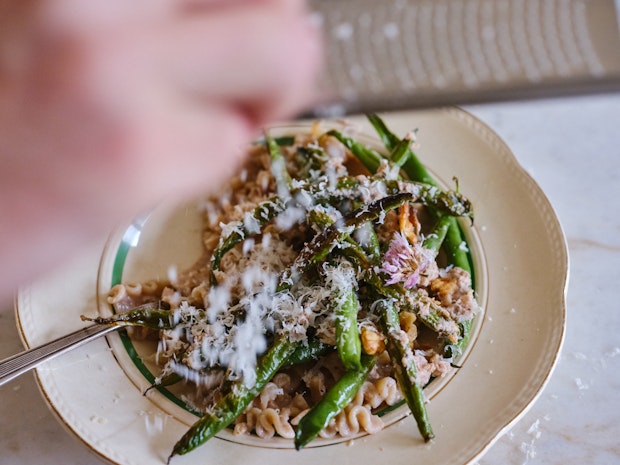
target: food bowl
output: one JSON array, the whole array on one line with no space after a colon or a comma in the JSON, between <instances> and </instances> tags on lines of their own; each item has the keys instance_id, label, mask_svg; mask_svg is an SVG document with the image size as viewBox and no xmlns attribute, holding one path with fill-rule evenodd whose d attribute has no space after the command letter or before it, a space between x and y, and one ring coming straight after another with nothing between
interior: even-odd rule
<instances>
[{"instance_id":1,"label":"food bowl","mask_svg":"<svg viewBox=\"0 0 620 465\"><path fill-rule=\"evenodd\" d=\"M203 255L203 233L206 216L204 199L198 199L181 204L169 203L163 204L118 230L109 240L102 256L99 272L98 293L99 310L102 315L109 315L115 311L106 299L113 285L124 283L141 283L151 280L161 281L169 278L170 274L191 268ZM148 390L148 397L158 408L190 427L201 415L185 401L193 388L185 385L170 387L158 386L150 390L161 371L154 360L157 349L157 340L132 337L131 333L122 332L109 338L115 356L122 368L138 389L144 392ZM475 346L483 322L488 293L486 261L479 233L468 217L457 220L463 234L471 265L475 294L480 310L474 317L467 343L452 361L454 367L446 374L431 380L423 391L428 402L448 386ZM344 122L324 121L292 125L273 126L267 130L274 139L280 140L317 131L319 123L321 133L332 128L346 133L352 131L352 127ZM217 436L232 442L268 448L294 448L293 440L276 437L263 439L251 434L235 435L231 429L224 429ZM378 409L375 413L380 416L386 427L395 424L411 413L404 401L396 405ZM371 149L388 156L380 139L367 129L359 134L356 130L355 139ZM351 436L327 438L317 438L306 447L317 447L357 439L368 434L362 431ZM455 181L430 173L442 188L447 189ZM467 185L460 188L466 193Z\"/></svg>"}]
</instances>

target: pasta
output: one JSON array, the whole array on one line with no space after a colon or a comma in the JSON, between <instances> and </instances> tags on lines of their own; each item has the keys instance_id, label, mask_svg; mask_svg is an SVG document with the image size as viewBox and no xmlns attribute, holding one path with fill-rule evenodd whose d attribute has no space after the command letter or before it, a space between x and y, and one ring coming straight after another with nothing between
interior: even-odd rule
<instances>
[{"instance_id":1,"label":"pasta","mask_svg":"<svg viewBox=\"0 0 620 465\"><path fill-rule=\"evenodd\" d=\"M294 427L308 410L310 406L303 395L299 393L292 397L286 394L291 391L291 376L280 372L261 392L243 414L235 420L234 434L239 435L253 433L262 438L269 438L276 434L285 438L292 438L294 434ZM360 432L375 433L384 427L382 420L372 411L381 405L393 405L399 402L402 398L395 379L387 375L364 383L348 407L336 417L321 437L333 437L337 435L344 437L354 436ZM320 370L310 370L304 378L307 379L306 386L311 391L310 398L320 399L326 390L326 375Z\"/></svg>"}]
</instances>

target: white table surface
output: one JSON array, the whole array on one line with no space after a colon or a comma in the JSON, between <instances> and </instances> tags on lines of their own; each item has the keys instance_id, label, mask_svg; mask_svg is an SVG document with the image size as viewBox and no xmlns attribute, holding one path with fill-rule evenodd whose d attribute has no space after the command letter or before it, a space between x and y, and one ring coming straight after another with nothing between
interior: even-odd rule
<instances>
[{"instance_id":1,"label":"white table surface","mask_svg":"<svg viewBox=\"0 0 620 465\"><path fill-rule=\"evenodd\" d=\"M560 360L546 388L526 415L508 433L498 440L478 464L559 464L620 464L620 334L620 307L616 293L620 285L620 95L601 96L480 106L466 108L493 128L509 145L522 165L542 187L556 210L566 234L570 256L567 332ZM58 423L40 395L32 374L27 374L0 388L0 439L1 463L6 465L29 464L95 465L102 462ZM0 311L0 359L22 350L11 308Z\"/></svg>"}]
</instances>

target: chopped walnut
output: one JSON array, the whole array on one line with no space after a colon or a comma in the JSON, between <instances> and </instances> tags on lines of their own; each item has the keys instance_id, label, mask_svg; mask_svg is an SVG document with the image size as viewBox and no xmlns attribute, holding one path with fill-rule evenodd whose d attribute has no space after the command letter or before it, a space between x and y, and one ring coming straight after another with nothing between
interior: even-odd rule
<instances>
[{"instance_id":1,"label":"chopped walnut","mask_svg":"<svg viewBox=\"0 0 620 465\"><path fill-rule=\"evenodd\" d=\"M384 351L385 347L384 336L375 328L371 326L363 326L361 329L361 339L362 345L364 352L370 355L375 355L380 353Z\"/></svg>"}]
</instances>

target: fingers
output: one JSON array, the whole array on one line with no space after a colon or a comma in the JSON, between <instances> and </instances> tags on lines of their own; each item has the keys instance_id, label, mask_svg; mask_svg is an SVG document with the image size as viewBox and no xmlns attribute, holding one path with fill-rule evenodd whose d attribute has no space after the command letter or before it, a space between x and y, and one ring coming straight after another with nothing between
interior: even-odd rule
<instances>
[{"instance_id":1,"label":"fingers","mask_svg":"<svg viewBox=\"0 0 620 465\"><path fill-rule=\"evenodd\" d=\"M105 185L100 187L107 192L106 199L113 212L129 198L135 205L127 204L127 215L134 215L136 210L150 208L158 201L173 198L184 198L199 194L219 192L220 188L239 167L246 155L250 141L258 135L253 124L244 113L229 105L213 103L203 108L184 109L170 116L163 113L147 116L128 130L118 131L117 146L110 151L120 154L113 162L105 165L104 170L114 169L113 176L107 177ZM120 197L113 199L109 192L111 183L115 184L113 192Z\"/></svg>"},{"instance_id":2,"label":"fingers","mask_svg":"<svg viewBox=\"0 0 620 465\"><path fill-rule=\"evenodd\" d=\"M103 30L113 30L123 26L143 24L172 15L177 9L176 0L137 0L124 2L120 0L95 1L67 0L46 0L38 2L40 27L52 36L59 35L87 35Z\"/></svg>"},{"instance_id":3,"label":"fingers","mask_svg":"<svg viewBox=\"0 0 620 465\"><path fill-rule=\"evenodd\" d=\"M162 57L162 72L190 98L205 99L213 98L236 101L245 106L262 122L289 116L311 100L321 59L321 48L319 32L311 24L303 8L281 8L281 2L256 2L251 5L245 3L238 7L229 6L209 13L189 16L175 23L160 36L156 48ZM299 1L287 3L300 5Z\"/></svg>"},{"instance_id":4,"label":"fingers","mask_svg":"<svg viewBox=\"0 0 620 465\"><path fill-rule=\"evenodd\" d=\"M117 0L86 2L75 0L51 0L46 8L49 34L46 50L56 44L67 49L74 47L89 64L80 63L69 73L77 78L84 72L85 80L119 83L123 73L129 81L143 81L146 73L151 82L158 80L184 98L197 102L215 99L234 102L259 124L293 115L312 100L321 59L320 35L308 19L303 0L139 0L128 2ZM99 82L100 90L111 86Z\"/></svg>"},{"instance_id":5,"label":"fingers","mask_svg":"<svg viewBox=\"0 0 620 465\"><path fill-rule=\"evenodd\" d=\"M186 95L187 99L204 100L216 99L234 101L245 108L259 124L290 116L299 110L312 99L321 58L320 35L310 21L301 1L280 0L248 1L238 0L216 8L205 8L191 15L184 15L164 28L153 29L153 52L161 60L159 74ZM219 0L207 0L211 6Z\"/></svg>"}]
</instances>

